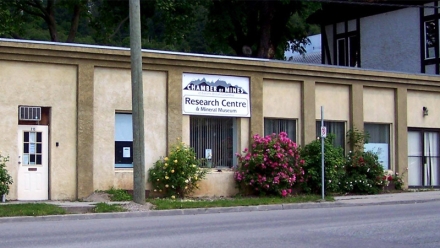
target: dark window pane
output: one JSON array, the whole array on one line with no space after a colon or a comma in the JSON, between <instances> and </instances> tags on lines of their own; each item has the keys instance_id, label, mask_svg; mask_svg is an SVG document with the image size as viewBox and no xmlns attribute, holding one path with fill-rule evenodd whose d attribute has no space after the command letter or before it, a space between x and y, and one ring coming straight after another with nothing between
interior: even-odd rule
<instances>
[{"instance_id":1,"label":"dark window pane","mask_svg":"<svg viewBox=\"0 0 440 248\"><path fill-rule=\"evenodd\" d=\"M296 122L295 120L283 119L279 119L265 118L264 121L264 136L269 135L274 134L272 133L278 134L282 132L286 132L288 136L292 141L296 142Z\"/></svg>"},{"instance_id":2,"label":"dark window pane","mask_svg":"<svg viewBox=\"0 0 440 248\"><path fill-rule=\"evenodd\" d=\"M36 153L42 153L42 145L43 144L39 143L38 142L37 147Z\"/></svg>"},{"instance_id":3,"label":"dark window pane","mask_svg":"<svg viewBox=\"0 0 440 248\"><path fill-rule=\"evenodd\" d=\"M42 133L41 132L37 132L37 142L42 142Z\"/></svg>"},{"instance_id":4,"label":"dark window pane","mask_svg":"<svg viewBox=\"0 0 440 248\"><path fill-rule=\"evenodd\" d=\"M433 19L432 21L429 21L425 22L425 54L426 58L434 58L435 56L435 52L437 40L436 23Z\"/></svg>"},{"instance_id":5,"label":"dark window pane","mask_svg":"<svg viewBox=\"0 0 440 248\"><path fill-rule=\"evenodd\" d=\"M358 67L359 65L358 60L359 48L358 37L356 36L353 36L349 37L349 66L352 67Z\"/></svg>"},{"instance_id":6,"label":"dark window pane","mask_svg":"<svg viewBox=\"0 0 440 248\"><path fill-rule=\"evenodd\" d=\"M36 160L36 156L32 154L30 156L30 161L31 165L33 162L34 164Z\"/></svg>"},{"instance_id":7,"label":"dark window pane","mask_svg":"<svg viewBox=\"0 0 440 248\"><path fill-rule=\"evenodd\" d=\"M42 155L36 155L36 164L42 164Z\"/></svg>"},{"instance_id":8,"label":"dark window pane","mask_svg":"<svg viewBox=\"0 0 440 248\"><path fill-rule=\"evenodd\" d=\"M325 126L327 130L327 134L334 134L335 138L332 145L343 148L345 151L345 123L343 122L338 122L324 121L324 126ZM317 121L316 124L316 133L317 137L321 137L321 121Z\"/></svg>"},{"instance_id":9,"label":"dark window pane","mask_svg":"<svg viewBox=\"0 0 440 248\"><path fill-rule=\"evenodd\" d=\"M118 164L124 164L128 165L129 164L131 165L133 162L133 142L129 141L115 141L115 161L116 167L119 167ZM129 155L127 151L128 149L130 150L129 153ZM124 149L126 150L125 155L124 153ZM128 166L123 166L126 167Z\"/></svg>"},{"instance_id":10,"label":"dark window pane","mask_svg":"<svg viewBox=\"0 0 440 248\"><path fill-rule=\"evenodd\" d=\"M24 132L24 142L29 142L29 132Z\"/></svg>"},{"instance_id":11,"label":"dark window pane","mask_svg":"<svg viewBox=\"0 0 440 248\"><path fill-rule=\"evenodd\" d=\"M343 66L347 65L346 64L345 59L345 39L340 39L338 40L337 41L337 49L338 65Z\"/></svg>"},{"instance_id":12,"label":"dark window pane","mask_svg":"<svg viewBox=\"0 0 440 248\"><path fill-rule=\"evenodd\" d=\"M29 143L24 143L23 146L24 151L22 152L26 153L29 153Z\"/></svg>"}]
</instances>

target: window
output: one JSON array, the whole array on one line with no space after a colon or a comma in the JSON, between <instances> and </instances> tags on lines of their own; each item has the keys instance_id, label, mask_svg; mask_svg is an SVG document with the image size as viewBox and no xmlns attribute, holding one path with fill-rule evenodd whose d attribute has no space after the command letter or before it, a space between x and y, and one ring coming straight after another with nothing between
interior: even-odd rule
<instances>
[{"instance_id":1,"label":"window","mask_svg":"<svg viewBox=\"0 0 440 248\"><path fill-rule=\"evenodd\" d=\"M369 135L368 143L364 145L364 150L373 152L378 154L379 161L385 170L390 169L389 156L390 158L390 127L388 124L384 124L364 123L364 131L368 133Z\"/></svg>"},{"instance_id":2,"label":"window","mask_svg":"<svg viewBox=\"0 0 440 248\"><path fill-rule=\"evenodd\" d=\"M327 134L334 134L335 138L333 142L333 146L342 147L345 151L345 122L340 122L324 121L324 126L325 126L327 130ZM321 121L317 121L316 124L316 133L317 137L320 137L321 131Z\"/></svg>"},{"instance_id":3,"label":"window","mask_svg":"<svg viewBox=\"0 0 440 248\"><path fill-rule=\"evenodd\" d=\"M288 136L292 141L296 142L296 120L288 119L279 119L265 118L264 121L264 135L270 135L274 133L278 134L281 132L286 132Z\"/></svg>"},{"instance_id":4,"label":"window","mask_svg":"<svg viewBox=\"0 0 440 248\"><path fill-rule=\"evenodd\" d=\"M427 21L424 23L425 31L425 58L427 59L431 58L435 58L435 54L437 39L436 22L433 20L429 20L431 21Z\"/></svg>"},{"instance_id":5,"label":"window","mask_svg":"<svg viewBox=\"0 0 440 248\"><path fill-rule=\"evenodd\" d=\"M345 58L345 39L343 38L337 40L337 56L338 62L337 60L337 65L344 66L346 65Z\"/></svg>"},{"instance_id":6,"label":"window","mask_svg":"<svg viewBox=\"0 0 440 248\"><path fill-rule=\"evenodd\" d=\"M132 114L122 113L116 113L115 116L115 168L133 168L133 141L132 118Z\"/></svg>"},{"instance_id":7,"label":"window","mask_svg":"<svg viewBox=\"0 0 440 248\"><path fill-rule=\"evenodd\" d=\"M357 35L353 35L353 33L350 33L351 35L342 38L338 38L336 41L336 57L337 59L336 64L340 66L360 67L359 66L359 38Z\"/></svg>"},{"instance_id":8,"label":"window","mask_svg":"<svg viewBox=\"0 0 440 248\"><path fill-rule=\"evenodd\" d=\"M235 118L223 117L194 116L190 116L190 145L195 151L198 159L206 159L205 163L201 166L213 168L217 167L218 168L226 167L230 168L236 165L235 159L233 153L236 143L234 128Z\"/></svg>"},{"instance_id":9,"label":"window","mask_svg":"<svg viewBox=\"0 0 440 248\"><path fill-rule=\"evenodd\" d=\"M358 57L359 49L358 36L350 36L348 39L349 42L348 47L348 59L349 57L348 65L351 67L358 67Z\"/></svg>"},{"instance_id":10,"label":"window","mask_svg":"<svg viewBox=\"0 0 440 248\"><path fill-rule=\"evenodd\" d=\"M409 129L408 132L408 186L418 186L424 187L429 186L436 187L440 187L440 132L437 130L422 129L416 130L418 129L413 130Z\"/></svg>"}]
</instances>

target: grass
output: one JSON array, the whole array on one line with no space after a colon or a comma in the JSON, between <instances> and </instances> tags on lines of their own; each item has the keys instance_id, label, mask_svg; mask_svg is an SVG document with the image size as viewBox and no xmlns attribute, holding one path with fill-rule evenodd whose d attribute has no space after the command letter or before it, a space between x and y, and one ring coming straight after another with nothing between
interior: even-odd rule
<instances>
[{"instance_id":1,"label":"grass","mask_svg":"<svg viewBox=\"0 0 440 248\"><path fill-rule=\"evenodd\" d=\"M315 202L321 200L321 196L315 195L298 195L300 196L295 196L283 198L277 197L252 197L248 198L242 197L231 198L211 199L179 199L175 200L167 199L161 199L157 198L153 199L147 199L147 201L154 205L156 210L176 209L193 208L203 208L224 207L247 206L263 205L276 204L299 203L310 202ZM333 197L328 196L324 198L327 201L333 201Z\"/></svg>"},{"instance_id":2,"label":"grass","mask_svg":"<svg viewBox=\"0 0 440 248\"><path fill-rule=\"evenodd\" d=\"M110 195L111 202L112 201L132 201L132 196L129 194L128 194L126 190L120 189L111 188L111 189L104 191Z\"/></svg>"},{"instance_id":3,"label":"grass","mask_svg":"<svg viewBox=\"0 0 440 248\"><path fill-rule=\"evenodd\" d=\"M94 209L93 212L96 213L100 213L117 212L125 212L126 210L122 207L118 205L103 203L98 203Z\"/></svg>"},{"instance_id":4,"label":"grass","mask_svg":"<svg viewBox=\"0 0 440 248\"><path fill-rule=\"evenodd\" d=\"M60 207L51 204L39 203L25 203L21 204L10 204L0 205L0 217L24 216L38 216L55 215L66 214L66 211Z\"/></svg>"}]
</instances>

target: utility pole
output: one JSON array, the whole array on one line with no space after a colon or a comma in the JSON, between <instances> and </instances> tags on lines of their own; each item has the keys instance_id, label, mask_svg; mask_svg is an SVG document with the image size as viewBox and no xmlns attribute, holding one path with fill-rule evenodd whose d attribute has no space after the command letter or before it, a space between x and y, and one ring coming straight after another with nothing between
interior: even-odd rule
<instances>
[{"instance_id":1,"label":"utility pole","mask_svg":"<svg viewBox=\"0 0 440 248\"><path fill-rule=\"evenodd\" d=\"M140 0L130 0L129 3L130 14L129 12L130 24L130 42L131 64L132 105L133 129L133 201L139 204L145 204L145 186L146 182L145 175L145 154L144 131L144 119L143 96L142 65L141 37L140 12Z\"/></svg>"}]
</instances>

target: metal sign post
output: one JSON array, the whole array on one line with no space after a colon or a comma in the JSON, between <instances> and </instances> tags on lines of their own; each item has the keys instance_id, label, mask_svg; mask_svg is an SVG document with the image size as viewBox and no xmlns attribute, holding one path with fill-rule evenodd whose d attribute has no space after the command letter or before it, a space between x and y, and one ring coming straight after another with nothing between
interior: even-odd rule
<instances>
[{"instance_id":1,"label":"metal sign post","mask_svg":"<svg viewBox=\"0 0 440 248\"><path fill-rule=\"evenodd\" d=\"M324 201L325 195L325 190L324 183L325 185L324 174L324 140L326 137L326 132L327 134L326 128L324 125L324 113L323 106L321 106L321 133L320 137L321 141L321 160L322 162L321 167L322 187L322 198Z\"/></svg>"}]
</instances>

